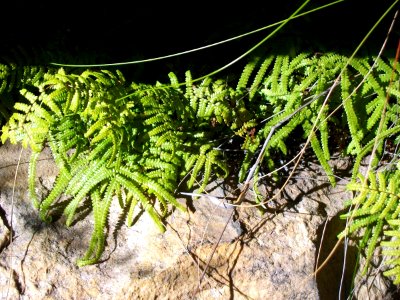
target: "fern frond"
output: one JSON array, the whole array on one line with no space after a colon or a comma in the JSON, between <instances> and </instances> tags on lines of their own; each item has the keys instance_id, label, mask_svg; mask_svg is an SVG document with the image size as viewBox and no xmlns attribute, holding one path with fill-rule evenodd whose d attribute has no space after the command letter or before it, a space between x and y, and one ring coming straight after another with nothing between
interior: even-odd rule
<instances>
[{"instance_id":1,"label":"fern frond","mask_svg":"<svg viewBox=\"0 0 400 300\"><path fill-rule=\"evenodd\" d=\"M248 85L249 80L251 75L257 64L258 60L256 57L255 59L248 63L244 68L242 72L236 87L236 91L240 92L241 91L245 89Z\"/></svg>"},{"instance_id":2,"label":"fern frond","mask_svg":"<svg viewBox=\"0 0 400 300\"><path fill-rule=\"evenodd\" d=\"M160 231L164 232L165 231L165 227L160 217L148 199L143 193L139 187L132 181L122 176L117 174L116 177L117 182L122 186L128 190L131 191L133 196L136 200L141 202L143 206L143 208L149 215L155 223L160 230Z\"/></svg>"},{"instance_id":3,"label":"fern frond","mask_svg":"<svg viewBox=\"0 0 400 300\"><path fill-rule=\"evenodd\" d=\"M255 77L251 86L250 87L249 96L249 100L252 101L258 91L259 87L262 83L265 77L265 75L274 58L273 56L268 56L263 62L260 67Z\"/></svg>"},{"instance_id":4,"label":"fern frond","mask_svg":"<svg viewBox=\"0 0 400 300\"><path fill-rule=\"evenodd\" d=\"M81 267L87 265L92 264L98 261L100 257L104 250L105 244L105 236L104 232L106 217L108 213L112 198L115 186L115 181L112 181L108 187L103 200L101 198L100 194L97 189L91 193L92 204L94 217L94 227L90 242L88 248L84 257L77 261L77 265Z\"/></svg>"},{"instance_id":5,"label":"fern frond","mask_svg":"<svg viewBox=\"0 0 400 300\"><path fill-rule=\"evenodd\" d=\"M51 222L52 221L52 217L50 216L50 212L51 206L57 199L57 198L61 196L67 187L71 179L71 175L69 171L65 168L62 168L59 173L54 184L52 189L48 196L40 203L39 212L40 217L43 221L47 222Z\"/></svg>"},{"instance_id":6,"label":"fern frond","mask_svg":"<svg viewBox=\"0 0 400 300\"><path fill-rule=\"evenodd\" d=\"M112 177L112 172L104 167L91 166L93 167L87 170L89 171L83 173L80 177L80 183L84 182L78 186L80 186L79 190L75 187L71 190L71 194L75 196L64 209L64 213L66 217L66 225L69 226L72 224L76 209L85 196L87 196L92 189L108 178Z\"/></svg>"},{"instance_id":7,"label":"fern frond","mask_svg":"<svg viewBox=\"0 0 400 300\"><path fill-rule=\"evenodd\" d=\"M338 236L339 239L351 234L356 231L362 228L364 228L371 224L375 223L378 220L379 216L375 215L374 215L363 218L359 219L358 219L352 222L350 226L346 227L346 229L341 232Z\"/></svg>"},{"instance_id":8,"label":"fern frond","mask_svg":"<svg viewBox=\"0 0 400 300\"><path fill-rule=\"evenodd\" d=\"M351 85L350 79L347 70L343 70L341 80L342 80L341 84L343 104L346 113L348 125L351 134L352 140L352 146L356 149L352 150L349 150L349 153L358 154L361 150L361 145L360 145L363 134L360 128L359 122L353 106L352 99L349 92Z\"/></svg>"},{"instance_id":9,"label":"fern frond","mask_svg":"<svg viewBox=\"0 0 400 300\"><path fill-rule=\"evenodd\" d=\"M382 220L378 220L373 229L372 235L369 239L369 240L366 252L366 259L365 266L363 272L365 275L366 273L370 264L371 259L373 258L374 252L377 246L378 241L381 236L382 230L384 223Z\"/></svg>"},{"instance_id":10,"label":"fern frond","mask_svg":"<svg viewBox=\"0 0 400 300\"><path fill-rule=\"evenodd\" d=\"M327 160L325 155L317 138L314 134L311 138L310 143L313 150L319 162L323 168L327 175L330 182L332 186L336 185L335 177L334 176L333 171Z\"/></svg>"},{"instance_id":11,"label":"fern frond","mask_svg":"<svg viewBox=\"0 0 400 300\"><path fill-rule=\"evenodd\" d=\"M358 195L351 201L354 206L349 213L342 217L352 218L352 222L339 236L340 238L364 228L370 229L370 236L364 236L368 243L366 251L366 262L364 272L366 272L374 253L383 234L389 236L396 237L400 234L397 231L400 224L398 219L392 220L393 214L397 211L400 204L400 191L397 183L398 183L400 172L398 169L394 171L377 171L379 172L370 171L367 180L359 173L360 182L351 182L348 186L349 190L357 191ZM379 244L383 247L398 249L398 242L388 242L383 239ZM383 254L387 256L396 256L396 252L391 249L389 250L383 250ZM385 229L382 234L383 226L389 226L396 229L389 230ZM387 274L396 274L392 272L383 273L388 276Z\"/></svg>"}]
</instances>

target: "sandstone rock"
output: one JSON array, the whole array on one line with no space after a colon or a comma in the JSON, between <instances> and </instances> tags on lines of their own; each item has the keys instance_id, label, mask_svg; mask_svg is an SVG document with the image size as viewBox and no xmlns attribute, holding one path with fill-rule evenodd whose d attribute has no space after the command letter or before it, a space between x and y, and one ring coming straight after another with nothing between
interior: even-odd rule
<instances>
[{"instance_id":1,"label":"sandstone rock","mask_svg":"<svg viewBox=\"0 0 400 300\"><path fill-rule=\"evenodd\" d=\"M0 239L3 248L0 254L0 291L3 298L14 299L337 299L343 262L339 259L328 265L336 267L319 273L317 278L311 276L314 269L325 220L330 220L324 233L323 248L319 260L323 260L335 242L339 224L334 223L346 197L341 181L335 190L320 180L322 172L317 167L301 170L274 202L268 204L268 211L263 216L254 208L234 208L229 201L237 195L234 189L217 182L208 188L209 196L203 196L197 199L181 198L182 203L188 203L188 212L175 211L169 218L167 231L162 235L145 213L132 228L121 227L115 232L115 225L121 212L117 203L112 207L110 218L110 232L102 263L77 269L75 261L83 255L88 245L93 226L90 216L70 228L66 228L62 218L51 224L42 223L28 198L26 177L29 151L23 151L14 193L13 212L11 217L11 200L15 170L19 155L19 148L8 144L0 147L0 221ZM38 167L38 194L44 194L54 181L57 172L49 152L45 150ZM373 293L368 289L369 297L387 295L387 286L381 283ZM14 237L12 244L8 242L11 222ZM215 246L226 223L228 228L222 235L220 243ZM359 294L365 296L365 289L359 288ZM379 277L382 282L387 282L385 278ZM247 197L254 196L250 190ZM269 189L264 185L265 193ZM201 277L206 267L205 276Z\"/></svg>"}]
</instances>

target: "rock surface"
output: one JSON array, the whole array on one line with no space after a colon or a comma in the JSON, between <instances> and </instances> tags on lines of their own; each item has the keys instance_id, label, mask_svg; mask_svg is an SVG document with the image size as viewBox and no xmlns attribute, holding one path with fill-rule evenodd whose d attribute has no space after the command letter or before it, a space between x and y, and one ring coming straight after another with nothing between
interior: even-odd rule
<instances>
[{"instance_id":1,"label":"rock surface","mask_svg":"<svg viewBox=\"0 0 400 300\"><path fill-rule=\"evenodd\" d=\"M84 254L93 228L93 222L88 217L68 229L61 220L51 224L42 223L32 206L27 193L27 175L29 151L23 150L16 181L14 186L15 172L21 148L7 144L0 147L0 292L3 299L337 299L340 292L344 295L349 293L355 254L354 247L348 246L346 254L346 269L342 286L340 282L343 264L343 254L339 253L315 279L312 275L317 260L322 262L336 242L336 235L343 224L336 218L342 208L343 200L350 196L344 192L345 180L341 180L336 188L332 188L325 181L319 168L310 162L308 168L299 171L276 200L268 204L267 212L262 216L255 207L234 208L228 201L218 202L218 199L233 199L237 192L219 182L209 186L209 194L214 197L186 198L189 209L187 213L176 211L169 218L167 231L162 235L145 213L132 228L123 227L110 231L107 248L103 255L104 261L96 265L79 268L75 266L75 260ZM372 299L390 299L387 281L379 275L372 281L356 283L355 292L363 299L368 296ZM43 194L50 187L57 173L49 152L45 150L38 165L39 187L38 194ZM109 224L115 225L119 215L118 207L113 207ZM346 169L346 161L336 160L337 168ZM319 255L319 245L323 236L322 247ZM253 196L250 190L248 198Z\"/></svg>"}]
</instances>

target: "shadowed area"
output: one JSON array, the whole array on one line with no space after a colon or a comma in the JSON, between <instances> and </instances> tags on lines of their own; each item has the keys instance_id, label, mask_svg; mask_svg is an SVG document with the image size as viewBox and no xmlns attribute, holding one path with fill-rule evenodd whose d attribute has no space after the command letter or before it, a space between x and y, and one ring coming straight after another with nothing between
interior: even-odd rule
<instances>
[{"instance_id":1,"label":"shadowed area","mask_svg":"<svg viewBox=\"0 0 400 300\"><path fill-rule=\"evenodd\" d=\"M8 1L3 4L2 11L7 13L3 14L0 23L2 30L2 42L0 48L0 54L18 52L18 46L26 51L24 56L43 63L55 61L62 63L109 63L142 59L166 55L187 50L223 40L285 19L301 5L304 1L277 2L262 5L251 1L243 5L219 4L209 1L196 3L192 6L175 4L168 2L155 4L143 1L131 3L123 1L115 1L111 4L101 5L95 2L70 1L64 6L54 6L53 2L45 0L40 2L22 1L14 2ZM272 39L265 46L276 53L280 51L286 53L294 48L315 51L338 51L353 50L390 4L390 1L375 1L370 4L371 9L360 11L360 3L356 1L345 1L330 7L291 21ZM124 74L130 73L136 81L146 81L165 80L168 71L183 72L189 69L198 76L203 75L230 62L260 41L276 27L233 42L207 50L161 61L124 67ZM393 14L379 26L369 40L372 51L376 51L381 44L385 36ZM306 11L327 4L326 1L312 1L302 11ZM368 6L368 2L363 1L362 6ZM399 36L398 28L393 35ZM397 41L395 36L391 41Z\"/></svg>"}]
</instances>

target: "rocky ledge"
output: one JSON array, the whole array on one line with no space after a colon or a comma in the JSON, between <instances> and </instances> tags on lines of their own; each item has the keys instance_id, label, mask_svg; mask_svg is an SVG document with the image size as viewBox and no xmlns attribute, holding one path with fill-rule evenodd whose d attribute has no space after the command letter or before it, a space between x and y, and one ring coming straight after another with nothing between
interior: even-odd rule
<instances>
[{"instance_id":1,"label":"rocky ledge","mask_svg":"<svg viewBox=\"0 0 400 300\"><path fill-rule=\"evenodd\" d=\"M316 276L312 275L317 261L322 262L337 241L336 235L344 226L337 216L342 213L343 201L351 196L345 193L346 178L339 180L337 187L333 188L327 183L320 168L311 162L298 171L276 200L268 204L267 212L262 215L255 207L233 207L229 200L235 197L238 190L221 182L215 182L209 186L209 196L181 199L188 207L188 213L176 211L168 218L167 233L161 234L145 213L132 228L116 226L119 214L118 206L112 209L107 247L101 263L81 268L76 268L75 261L84 254L89 241L93 226L89 217L69 228L65 227L62 218L54 223L48 224L41 222L28 197L27 188L27 175L29 151L7 144L0 147L0 292L3 299L338 299L340 294L346 298L351 291L351 280L357 252L350 244L340 249L326 267ZM366 279L358 276L352 293L359 299L392 299L389 282L378 274ZM38 193L46 194L57 174L57 169L53 163L49 151L44 151L38 165ZM349 161L337 158L334 162L337 170L348 171ZM15 173L21 152L21 157L16 180ZM273 192L264 185L264 194ZM251 189L247 197L253 197Z\"/></svg>"}]
</instances>

